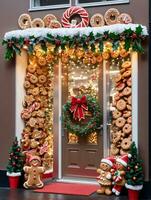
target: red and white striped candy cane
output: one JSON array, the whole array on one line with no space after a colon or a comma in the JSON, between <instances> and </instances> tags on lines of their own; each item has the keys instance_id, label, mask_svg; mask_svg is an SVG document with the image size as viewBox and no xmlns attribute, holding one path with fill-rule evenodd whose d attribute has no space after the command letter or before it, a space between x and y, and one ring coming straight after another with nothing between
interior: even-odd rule
<instances>
[{"instance_id":1,"label":"red and white striped candy cane","mask_svg":"<svg viewBox=\"0 0 151 200\"><path fill-rule=\"evenodd\" d=\"M87 27L89 23L89 16L87 12L84 8L78 6L74 6L69 8L63 13L62 21L61 19L63 27L68 28L74 28ZM76 14L80 15L81 19L81 22L79 24L75 24L75 25L71 23L70 24L70 20L71 16L75 15Z\"/></svg>"},{"instance_id":2,"label":"red and white striped candy cane","mask_svg":"<svg viewBox=\"0 0 151 200\"><path fill-rule=\"evenodd\" d=\"M37 102L34 102L28 109L29 113L30 113L34 111L37 105Z\"/></svg>"}]
</instances>

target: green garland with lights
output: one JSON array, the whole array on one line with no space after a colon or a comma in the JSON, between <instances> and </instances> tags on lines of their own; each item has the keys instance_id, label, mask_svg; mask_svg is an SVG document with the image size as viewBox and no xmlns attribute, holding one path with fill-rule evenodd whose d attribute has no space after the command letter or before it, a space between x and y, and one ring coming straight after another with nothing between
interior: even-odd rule
<instances>
[{"instance_id":1,"label":"green garland with lights","mask_svg":"<svg viewBox=\"0 0 151 200\"><path fill-rule=\"evenodd\" d=\"M95 36L92 31L89 35L85 35L79 36L81 35L71 36L58 36L60 35L54 36L48 33L46 37L37 37L31 36L27 38L21 37L18 38L14 37L10 38L12 39L3 40L2 45L4 45L6 49L5 56L5 60L10 60L14 57L15 53L20 55L22 47L26 46L27 49L30 54L34 51L34 46L37 44L41 44L41 47L45 50L47 49L47 45L45 44L49 43L55 46L55 50L57 53L60 46L63 51L67 45L70 48L75 47L81 47L86 50L90 49L95 52L96 46L95 44L98 44L100 52L103 52L104 42L108 41L112 42L113 46L113 50L115 50L119 47L120 43L120 41L125 41L125 43L124 48L128 51L131 47L133 51L141 52L145 51L144 50L142 46L142 41L144 38L143 34L142 36L143 31L142 27L139 25L140 26L136 27L135 31L131 29L132 28L126 29L121 33L120 34L115 32L106 31L102 34L98 32Z\"/></svg>"},{"instance_id":2,"label":"green garland with lights","mask_svg":"<svg viewBox=\"0 0 151 200\"><path fill-rule=\"evenodd\" d=\"M79 136L83 136L91 133L97 131L102 123L102 114L101 109L96 99L91 96L87 96L87 102L88 110L92 115L88 121L84 122L83 120L79 122L73 119L73 115L70 110L71 104L71 103L69 100L63 107L63 122L64 126L67 130L69 132L74 133Z\"/></svg>"}]
</instances>

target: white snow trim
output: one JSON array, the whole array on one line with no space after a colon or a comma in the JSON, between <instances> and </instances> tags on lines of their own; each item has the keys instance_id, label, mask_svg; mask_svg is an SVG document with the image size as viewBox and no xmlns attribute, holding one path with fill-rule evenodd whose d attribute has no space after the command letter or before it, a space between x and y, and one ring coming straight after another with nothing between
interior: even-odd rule
<instances>
[{"instance_id":1,"label":"white snow trim","mask_svg":"<svg viewBox=\"0 0 151 200\"><path fill-rule=\"evenodd\" d=\"M15 172L17 173L13 172L11 173L7 172L6 175L9 176L13 176L13 177L17 176L21 176L21 172Z\"/></svg>"},{"instance_id":2,"label":"white snow trim","mask_svg":"<svg viewBox=\"0 0 151 200\"><path fill-rule=\"evenodd\" d=\"M143 185L135 185L137 186L128 185L126 182L125 186L127 189L136 190L141 190L143 187Z\"/></svg>"},{"instance_id":3,"label":"white snow trim","mask_svg":"<svg viewBox=\"0 0 151 200\"><path fill-rule=\"evenodd\" d=\"M58 36L56 35L63 36L72 36L72 37L79 34L81 36L85 34L85 35L89 35L92 31L95 36L98 32L99 33L103 34L106 31L120 33L122 33L125 29L129 29L130 28L135 31L136 27L141 26L143 30L142 31L142 35L148 35L147 27L139 24L115 24L113 25L106 26L100 27L94 27L76 28L60 28L56 29L44 28L31 28L23 30L16 30L8 32L4 35L4 39L10 39L13 37L19 38L21 36L25 38L28 38L29 36L40 37L45 37L48 33L54 36Z\"/></svg>"}]
</instances>

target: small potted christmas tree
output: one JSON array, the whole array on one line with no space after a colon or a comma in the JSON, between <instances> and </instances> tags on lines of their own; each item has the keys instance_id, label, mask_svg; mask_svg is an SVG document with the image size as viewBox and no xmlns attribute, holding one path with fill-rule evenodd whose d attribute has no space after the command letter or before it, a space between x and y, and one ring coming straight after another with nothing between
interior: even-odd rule
<instances>
[{"instance_id":1,"label":"small potted christmas tree","mask_svg":"<svg viewBox=\"0 0 151 200\"><path fill-rule=\"evenodd\" d=\"M129 159L126 172L126 183L125 185L128 190L128 192L129 200L138 200L139 198L139 192L143 187L143 182L144 178L143 173L142 161L138 156L138 154L137 149L135 144L134 141L131 145L130 151L131 157Z\"/></svg>"},{"instance_id":2,"label":"small potted christmas tree","mask_svg":"<svg viewBox=\"0 0 151 200\"><path fill-rule=\"evenodd\" d=\"M9 152L9 159L7 167L7 176L9 177L9 181L10 187L11 188L13 189L18 187L19 181L19 177L20 177L23 170L24 161L24 157L21 151L21 149L19 145L18 146L18 142L17 137L16 137Z\"/></svg>"}]
</instances>

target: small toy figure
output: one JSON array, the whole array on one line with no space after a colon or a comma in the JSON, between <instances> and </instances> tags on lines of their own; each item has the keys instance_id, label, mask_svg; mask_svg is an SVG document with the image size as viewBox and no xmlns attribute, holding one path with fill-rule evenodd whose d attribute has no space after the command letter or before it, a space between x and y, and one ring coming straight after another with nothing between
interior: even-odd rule
<instances>
[{"instance_id":1,"label":"small toy figure","mask_svg":"<svg viewBox=\"0 0 151 200\"><path fill-rule=\"evenodd\" d=\"M101 194L105 194L110 195L112 194L111 185L112 187L112 177L111 170L115 161L115 158L113 157L107 157L109 158L105 158L101 160L100 167L97 171L100 175L98 178L98 182L100 185L100 189L97 190L97 193Z\"/></svg>"},{"instance_id":2,"label":"small toy figure","mask_svg":"<svg viewBox=\"0 0 151 200\"><path fill-rule=\"evenodd\" d=\"M122 189L122 188L125 184L125 173L127 165L128 159L128 155L126 154L122 156L116 159L115 169L116 167L113 177L113 185L114 185L112 189L112 192L116 194L114 195L118 195L116 196L120 195L120 193Z\"/></svg>"},{"instance_id":3,"label":"small toy figure","mask_svg":"<svg viewBox=\"0 0 151 200\"><path fill-rule=\"evenodd\" d=\"M27 180L24 184L24 187L27 188L42 188L44 184L43 183L40 178L40 175L45 171L44 167L41 166L41 160L39 156L31 156L29 160L29 162L30 166L26 166L22 169L24 170L27 175L28 173Z\"/></svg>"}]
</instances>

